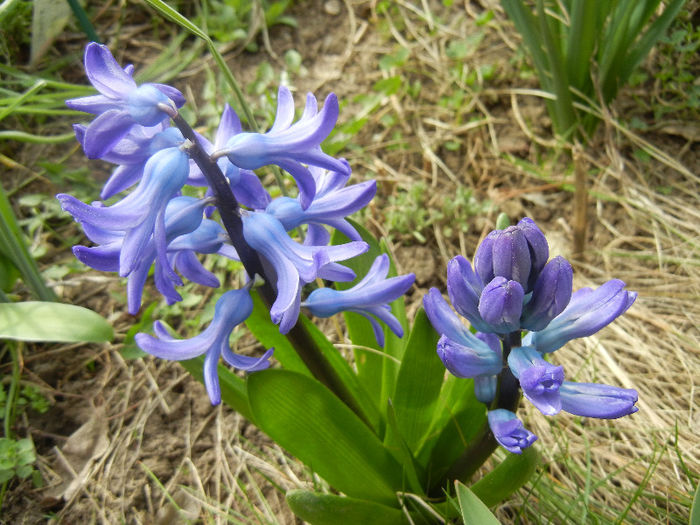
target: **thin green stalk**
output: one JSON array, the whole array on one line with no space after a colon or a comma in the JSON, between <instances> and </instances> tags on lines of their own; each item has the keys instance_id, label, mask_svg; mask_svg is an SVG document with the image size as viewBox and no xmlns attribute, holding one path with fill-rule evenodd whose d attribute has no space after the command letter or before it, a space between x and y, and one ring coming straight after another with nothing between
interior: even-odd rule
<instances>
[{"instance_id":1,"label":"thin green stalk","mask_svg":"<svg viewBox=\"0 0 700 525\"><path fill-rule=\"evenodd\" d=\"M24 142L40 144L56 144L75 140L75 133L73 132L58 135L46 136L39 135L13 130L9 130L7 131L0 131L0 140L10 140L20 142Z\"/></svg>"},{"instance_id":2,"label":"thin green stalk","mask_svg":"<svg viewBox=\"0 0 700 525\"><path fill-rule=\"evenodd\" d=\"M5 408L3 431L4 431L4 438L12 439L12 427L14 423L15 413L15 408L19 391L20 375L20 369L21 341L16 342L8 341L7 345L9 349L12 366L12 372L10 385L7 396Z\"/></svg>"},{"instance_id":3,"label":"thin green stalk","mask_svg":"<svg viewBox=\"0 0 700 525\"><path fill-rule=\"evenodd\" d=\"M12 112L16 108L35 93L46 87L46 83L43 79L39 79L28 89L18 97L9 105L2 109L0 109L0 122Z\"/></svg>"},{"instance_id":4,"label":"thin green stalk","mask_svg":"<svg viewBox=\"0 0 700 525\"><path fill-rule=\"evenodd\" d=\"M101 42L97 34L84 9L77 0L67 0L81 28L88 38L90 40L94 42L101 43Z\"/></svg>"}]
</instances>

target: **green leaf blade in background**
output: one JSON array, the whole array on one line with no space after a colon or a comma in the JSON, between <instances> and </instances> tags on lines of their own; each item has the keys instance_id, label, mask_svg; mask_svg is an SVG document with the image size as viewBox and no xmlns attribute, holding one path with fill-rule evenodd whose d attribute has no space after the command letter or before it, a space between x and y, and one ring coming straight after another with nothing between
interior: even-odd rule
<instances>
[{"instance_id":1,"label":"green leaf blade in background","mask_svg":"<svg viewBox=\"0 0 700 525\"><path fill-rule=\"evenodd\" d=\"M522 454L508 454L507 458L477 482L469 488L486 506L490 507L504 500L521 487L532 477L539 463L539 455L533 446L524 450Z\"/></svg>"},{"instance_id":2,"label":"green leaf blade in background","mask_svg":"<svg viewBox=\"0 0 700 525\"><path fill-rule=\"evenodd\" d=\"M79 306L50 302L29 301L16 303L0 303L0 338L26 341L43 342L108 342L114 337L113 330L110 324L98 314L88 309Z\"/></svg>"},{"instance_id":3,"label":"green leaf blade in background","mask_svg":"<svg viewBox=\"0 0 700 525\"><path fill-rule=\"evenodd\" d=\"M254 419L259 427L279 444L323 478L335 488L351 497L376 501L389 505L397 505L395 493L402 488L401 467L367 426L345 405L319 382L301 374L283 370L265 370L248 376L248 395Z\"/></svg>"},{"instance_id":4,"label":"green leaf blade in background","mask_svg":"<svg viewBox=\"0 0 700 525\"><path fill-rule=\"evenodd\" d=\"M287 493L286 500L289 506L296 516L313 525L407 525L409 522L401 510L371 501L339 496L331 494L322 494L301 490L293 490Z\"/></svg>"},{"instance_id":5,"label":"green leaf blade in background","mask_svg":"<svg viewBox=\"0 0 700 525\"><path fill-rule=\"evenodd\" d=\"M457 497L459 502L463 525L499 525L499 522L493 514L483 502L467 487L458 481L455 484Z\"/></svg>"}]
</instances>

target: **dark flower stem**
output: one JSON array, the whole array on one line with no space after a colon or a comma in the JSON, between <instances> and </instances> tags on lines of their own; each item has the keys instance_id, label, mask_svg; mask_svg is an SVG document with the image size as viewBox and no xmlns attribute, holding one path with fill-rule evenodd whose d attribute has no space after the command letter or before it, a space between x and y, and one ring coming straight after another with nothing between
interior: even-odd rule
<instances>
[{"instance_id":1,"label":"dark flower stem","mask_svg":"<svg viewBox=\"0 0 700 525\"><path fill-rule=\"evenodd\" d=\"M217 208L229 237L238 254L245 269L251 279L258 275L264 279L264 284L258 288L260 295L269 308L273 304L277 294L274 285L276 278L272 269L246 241L243 235L243 225L240 213L240 208L227 179L215 161L211 159L201 146L194 131L181 116L170 108L163 107L183 135L190 143L184 148L203 173L215 196ZM363 420L369 426L368 420L360 406L345 384L331 365L302 323L298 322L286 336L313 376L328 388Z\"/></svg>"},{"instance_id":2,"label":"dark flower stem","mask_svg":"<svg viewBox=\"0 0 700 525\"><path fill-rule=\"evenodd\" d=\"M446 487L451 491L456 479L466 483L478 469L492 454L498 446L497 442L491 431L487 421L485 421L475 436L460 456L450 468L445 478L431 488L431 495L440 496L442 490ZM505 363L500 375L497 392L494 400L489 408L491 410L502 408L514 412L516 411L520 398L519 383ZM522 345L520 332L513 332L506 335L502 343L503 351L503 362L507 363L507 358L512 348Z\"/></svg>"}]
</instances>

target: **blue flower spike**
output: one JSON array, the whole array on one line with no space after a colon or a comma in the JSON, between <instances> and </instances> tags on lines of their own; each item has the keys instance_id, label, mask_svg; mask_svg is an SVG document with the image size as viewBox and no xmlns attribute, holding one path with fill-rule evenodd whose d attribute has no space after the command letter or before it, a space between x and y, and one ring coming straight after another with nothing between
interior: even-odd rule
<instances>
[{"instance_id":1,"label":"blue flower spike","mask_svg":"<svg viewBox=\"0 0 700 525\"><path fill-rule=\"evenodd\" d=\"M625 290L625 282L614 279L593 290L586 288L573 293L573 268L565 258L557 256L548 261L549 249L545 236L531 219L523 218L517 225L490 232L477 248L473 266L462 256L454 257L447 266L447 289L451 302L459 314L468 320L476 334L465 327L436 289L431 289L423 299L426 312L435 330L441 335L436 350L447 370L457 377L473 378L476 398L491 408L489 422L497 441L510 451L518 453L536 439L509 409L518 398L508 386L507 401L499 405L499 386L504 373L511 375L505 384L511 385L514 378L525 397L545 415L552 416L563 410L575 415L612 419L637 412L637 391L612 386L565 381L564 367L548 363L542 355L555 351L573 339L592 335L624 313L635 301L637 293ZM503 368L504 357L508 367Z\"/></svg>"},{"instance_id":2,"label":"blue flower spike","mask_svg":"<svg viewBox=\"0 0 700 525\"><path fill-rule=\"evenodd\" d=\"M239 355L233 352L229 345L229 338L234 328L245 321L252 312L253 304L248 287L238 290L232 290L223 294L216 303L214 318L208 327L200 334L190 339L176 339L170 336L164 326L159 321L154 324L155 337L144 333L137 333L134 340L142 350L156 357L177 361L191 359L205 353L204 368L204 383L212 405L218 405L221 401L221 393L217 371L217 367L221 357L231 366L240 370L251 372L269 368L269 360L273 352L272 348L259 358Z\"/></svg>"},{"instance_id":3,"label":"blue flower spike","mask_svg":"<svg viewBox=\"0 0 700 525\"><path fill-rule=\"evenodd\" d=\"M385 323L397 337L403 337L403 328L391 311L389 304L408 291L415 281L415 277L413 273L405 275L387 278L390 267L389 258L385 253L376 258L365 277L354 286L346 290L337 290L328 287L315 289L301 305L306 308L315 316L324 318L329 317L343 311L357 312L367 318L371 323L378 346L384 347L384 332L377 319Z\"/></svg>"}]
</instances>

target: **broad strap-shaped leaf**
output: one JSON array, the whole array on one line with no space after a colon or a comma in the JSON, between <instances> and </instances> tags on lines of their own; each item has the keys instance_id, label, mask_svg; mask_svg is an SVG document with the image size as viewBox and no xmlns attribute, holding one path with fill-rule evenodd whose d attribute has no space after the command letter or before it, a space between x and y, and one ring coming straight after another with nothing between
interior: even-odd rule
<instances>
[{"instance_id":1,"label":"broad strap-shaped leaf","mask_svg":"<svg viewBox=\"0 0 700 525\"><path fill-rule=\"evenodd\" d=\"M521 454L509 454L506 459L476 483L469 488L486 506L490 507L504 500L521 487L532 477L539 462L539 455L534 447L530 447Z\"/></svg>"},{"instance_id":2,"label":"broad strap-shaped leaf","mask_svg":"<svg viewBox=\"0 0 700 525\"><path fill-rule=\"evenodd\" d=\"M419 465L426 465L426 477L434 488L438 488L444 481L444 477L450 468L461 455L469 444L479 432L483 425L486 425L486 408L481 403L475 402L470 397L460 409L455 408L455 413L446 422L440 433L426 442L422 448L418 457ZM469 389L469 394L473 397L473 389Z\"/></svg>"},{"instance_id":3,"label":"broad strap-shaped leaf","mask_svg":"<svg viewBox=\"0 0 700 525\"><path fill-rule=\"evenodd\" d=\"M247 390L245 380L237 375L230 369L223 365L219 364L218 369L219 382L221 390L221 398L224 403L250 421L255 423L248 400ZM180 361L180 364L194 377L203 384L203 377L204 355L190 360Z\"/></svg>"},{"instance_id":4,"label":"broad strap-shaped leaf","mask_svg":"<svg viewBox=\"0 0 700 525\"><path fill-rule=\"evenodd\" d=\"M274 348L274 359L281 363L285 369L291 370L310 375L308 369L301 358L294 349L287 337L280 333L279 327L271 321L269 310L258 293L251 293L254 306L253 311L245 322L246 326L255 337L266 349Z\"/></svg>"},{"instance_id":5,"label":"broad strap-shaped leaf","mask_svg":"<svg viewBox=\"0 0 700 525\"><path fill-rule=\"evenodd\" d=\"M448 423L456 418L458 414L468 407L472 407L480 415L484 412L484 406L475 398L472 379L458 378L449 374L442 385L432 416L431 421L421 441L416 448L416 457L424 458L429 456L431 448Z\"/></svg>"},{"instance_id":6,"label":"broad strap-shaped leaf","mask_svg":"<svg viewBox=\"0 0 700 525\"><path fill-rule=\"evenodd\" d=\"M380 425L380 414L377 406L375 402L369 395L359 380L355 372L344 357L339 352L322 332L306 317L300 315L300 320L338 376L348 389L350 393L357 402L364 415L371 427L376 433Z\"/></svg>"},{"instance_id":7,"label":"broad strap-shaped leaf","mask_svg":"<svg viewBox=\"0 0 700 525\"><path fill-rule=\"evenodd\" d=\"M408 489L412 492L419 495L425 495L425 490L420 481L424 476L418 472L418 467L416 463L412 452L400 432L396 416L391 400L387 401L386 420L386 433L384 443L397 461L401 464Z\"/></svg>"},{"instance_id":8,"label":"broad strap-shaped leaf","mask_svg":"<svg viewBox=\"0 0 700 525\"><path fill-rule=\"evenodd\" d=\"M14 303L0 303L0 339L12 339L26 341L65 342L106 342L111 340L114 336L111 325L100 315L86 308L74 305L39 301L29 301Z\"/></svg>"},{"instance_id":9,"label":"broad strap-shaped leaf","mask_svg":"<svg viewBox=\"0 0 700 525\"><path fill-rule=\"evenodd\" d=\"M417 314L407 343L392 399L400 433L410 449L414 451L428 430L437 404L437 399L444 381L445 367L437 355L436 348L439 336L433 328L423 309L420 309Z\"/></svg>"},{"instance_id":10,"label":"broad strap-shaped leaf","mask_svg":"<svg viewBox=\"0 0 700 525\"><path fill-rule=\"evenodd\" d=\"M323 494L300 490L292 490L286 494L287 503L291 509L298 517L312 525L405 525L409 523L405 515L401 510L371 501L328 494Z\"/></svg>"},{"instance_id":11,"label":"broad strap-shaped leaf","mask_svg":"<svg viewBox=\"0 0 700 525\"><path fill-rule=\"evenodd\" d=\"M470 489L460 482L458 480L455 484L456 492L459 503L463 525L499 525L499 522L489 509Z\"/></svg>"},{"instance_id":12,"label":"broad strap-shaped leaf","mask_svg":"<svg viewBox=\"0 0 700 525\"><path fill-rule=\"evenodd\" d=\"M403 487L401 467L372 431L344 404L319 382L300 373L272 369L251 374L248 378L248 395L254 419L257 425L274 440L338 490L352 497L376 501L390 505L397 504L395 492Z\"/></svg>"}]
</instances>

